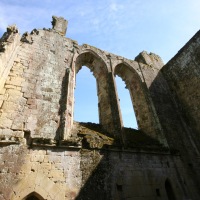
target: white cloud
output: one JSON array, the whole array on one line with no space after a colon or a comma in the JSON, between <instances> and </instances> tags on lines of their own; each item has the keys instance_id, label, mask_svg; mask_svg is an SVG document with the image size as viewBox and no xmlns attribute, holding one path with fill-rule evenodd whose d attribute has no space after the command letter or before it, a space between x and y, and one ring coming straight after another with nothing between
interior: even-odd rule
<instances>
[{"instance_id":1,"label":"white cloud","mask_svg":"<svg viewBox=\"0 0 200 200\"><path fill-rule=\"evenodd\" d=\"M117 12L122 9L123 9L123 5L121 5L115 2L112 2L110 5L110 11L113 12Z\"/></svg>"},{"instance_id":2,"label":"white cloud","mask_svg":"<svg viewBox=\"0 0 200 200\"><path fill-rule=\"evenodd\" d=\"M61 16L69 20L67 37L77 40L80 44L87 43L100 48L129 58L133 58L142 50L152 51L160 55L166 61L170 59L187 41L200 27L200 14L199 10L200 4L200 0L171 0L167 1L153 0L144 1L138 0L76 0L58 0L54 1L50 0L0 0L0 32L5 31L7 26L14 23L18 26L20 32L30 31L35 28L51 27L50 21L52 15Z\"/></svg>"},{"instance_id":3,"label":"white cloud","mask_svg":"<svg viewBox=\"0 0 200 200\"><path fill-rule=\"evenodd\" d=\"M43 8L39 6L35 6L29 5L24 6L20 4L10 4L8 0L8 4L7 2L0 2L0 29L1 31L5 31L7 26L12 24L16 24L19 29L20 32L23 33L27 31L30 31L35 28L43 28L42 23L46 20L50 21L50 19L51 19L49 15L50 13L48 9Z\"/></svg>"},{"instance_id":4,"label":"white cloud","mask_svg":"<svg viewBox=\"0 0 200 200\"><path fill-rule=\"evenodd\" d=\"M133 51L138 51L138 49L154 51L153 46L156 46L155 53L159 54L162 45L163 53L169 43L175 44L178 39L186 41L182 35L189 37L200 27L200 21L198 20L200 16L199 12L200 0L183 0L180 4L180 0L167 1L151 0L147 1L133 0L84 0L84 2L80 0L69 0L65 1L61 0L54 1L50 0L0 0L0 32L5 31L7 26L14 23L17 25L21 33L26 31L30 31L35 28L51 27L50 21L52 15L62 16L69 21L67 35L73 39L80 41L79 43L88 43L103 49L124 55L125 56L134 55ZM171 40L166 45L165 43L166 37L170 37ZM128 45L132 46L136 45L133 49L124 48ZM174 43L171 39L177 38ZM158 34L161 37L158 39ZM179 34L177 39L178 32Z\"/></svg>"}]
</instances>

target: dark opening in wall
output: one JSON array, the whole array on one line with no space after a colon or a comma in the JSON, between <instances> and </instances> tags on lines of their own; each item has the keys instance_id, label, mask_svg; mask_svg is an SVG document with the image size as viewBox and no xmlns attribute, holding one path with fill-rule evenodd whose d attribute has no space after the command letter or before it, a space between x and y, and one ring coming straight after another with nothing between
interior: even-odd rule
<instances>
[{"instance_id":1,"label":"dark opening in wall","mask_svg":"<svg viewBox=\"0 0 200 200\"><path fill-rule=\"evenodd\" d=\"M31 197L26 198L26 200L40 200L38 198L34 196L29 196Z\"/></svg>"},{"instance_id":2,"label":"dark opening in wall","mask_svg":"<svg viewBox=\"0 0 200 200\"><path fill-rule=\"evenodd\" d=\"M98 106L98 100L97 91L96 80L95 78L90 71L90 69L84 66L83 66L76 76L76 80L75 97L74 117L75 122L76 121L83 122L88 122L99 123Z\"/></svg>"},{"instance_id":3,"label":"dark opening in wall","mask_svg":"<svg viewBox=\"0 0 200 200\"><path fill-rule=\"evenodd\" d=\"M167 179L165 182L165 189L167 194L168 200L176 200L175 195L173 189L169 180Z\"/></svg>"},{"instance_id":4,"label":"dark opening in wall","mask_svg":"<svg viewBox=\"0 0 200 200\"><path fill-rule=\"evenodd\" d=\"M117 191L121 192L123 189L122 190L122 185L116 184L117 190Z\"/></svg>"},{"instance_id":5,"label":"dark opening in wall","mask_svg":"<svg viewBox=\"0 0 200 200\"><path fill-rule=\"evenodd\" d=\"M32 192L32 193L25 197L23 200L44 200L44 198L43 198L38 194L36 192Z\"/></svg>"},{"instance_id":6,"label":"dark opening in wall","mask_svg":"<svg viewBox=\"0 0 200 200\"><path fill-rule=\"evenodd\" d=\"M30 131L24 131L24 137L26 140L26 144L29 145L31 144L31 135Z\"/></svg>"},{"instance_id":7,"label":"dark opening in wall","mask_svg":"<svg viewBox=\"0 0 200 200\"><path fill-rule=\"evenodd\" d=\"M156 188L156 194L159 198L161 196L160 191L160 189Z\"/></svg>"}]
</instances>

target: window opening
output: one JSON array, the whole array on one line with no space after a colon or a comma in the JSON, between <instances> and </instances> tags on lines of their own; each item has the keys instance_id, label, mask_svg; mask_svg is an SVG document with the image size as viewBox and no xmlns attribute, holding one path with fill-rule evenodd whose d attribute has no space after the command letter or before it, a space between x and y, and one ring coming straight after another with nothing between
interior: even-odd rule
<instances>
[{"instance_id":1,"label":"window opening","mask_svg":"<svg viewBox=\"0 0 200 200\"><path fill-rule=\"evenodd\" d=\"M96 80L95 78L90 71L86 66L83 66L81 70L77 73L76 78L75 98L74 116L74 120L76 121L83 122L88 122L99 123L98 108L98 102L97 91Z\"/></svg>"},{"instance_id":2,"label":"window opening","mask_svg":"<svg viewBox=\"0 0 200 200\"><path fill-rule=\"evenodd\" d=\"M122 77L116 76L115 80L116 80L117 89L120 106L122 115L123 123L124 127L128 127L136 129L138 129L138 126L135 113L133 107L130 94L128 89L126 89L126 86L124 82L121 78Z\"/></svg>"}]
</instances>

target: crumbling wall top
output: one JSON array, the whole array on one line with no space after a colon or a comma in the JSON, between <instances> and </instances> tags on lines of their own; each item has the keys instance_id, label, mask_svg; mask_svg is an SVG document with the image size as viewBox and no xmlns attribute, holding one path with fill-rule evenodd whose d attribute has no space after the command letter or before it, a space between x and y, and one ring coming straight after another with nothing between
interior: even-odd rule
<instances>
[{"instance_id":1,"label":"crumbling wall top","mask_svg":"<svg viewBox=\"0 0 200 200\"><path fill-rule=\"evenodd\" d=\"M66 33L67 29L68 21L61 17L52 16L52 26L53 26L52 28L61 35L63 35L63 37Z\"/></svg>"},{"instance_id":2,"label":"crumbling wall top","mask_svg":"<svg viewBox=\"0 0 200 200\"><path fill-rule=\"evenodd\" d=\"M161 69L163 66L164 65L162 59L160 58L161 57L153 53L148 54L146 51L144 51L142 52L137 56L135 57L135 61L145 64L145 65L154 66L154 68Z\"/></svg>"}]
</instances>

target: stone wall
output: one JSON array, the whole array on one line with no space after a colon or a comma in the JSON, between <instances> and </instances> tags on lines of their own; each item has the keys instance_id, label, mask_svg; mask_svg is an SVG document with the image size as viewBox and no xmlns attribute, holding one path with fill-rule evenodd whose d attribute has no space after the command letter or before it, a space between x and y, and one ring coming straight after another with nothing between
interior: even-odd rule
<instances>
[{"instance_id":1,"label":"stone wall","mask_svg":"<svg viewBox=\"0 0 200 200\"><path fill-rule=\"evenodd\" d=\"M116 74L122 77L129 89L136 114L139 128L152 137L157 139L165 145L167 145L159 125L159 121L154 111L154 107L142 74L142 70L137 62L122 58L87 45L78 46L76 42L61 36L56 30L33 30L31 34L25 33L21 39L21 43L16 55L9 75L4 86L1 97L3 114L0 118L0 128L29 132L32 138L42 137L55 140L60 139L68 139L73 125L74 92L75 84L75 75L84 64L92 70L96 79L97 79L100 123L103 125L104 129L115 135L116 138L121 138L122 123L118 99L117 96L114 75Z\"/></svg>"},{"instance_id":2,"label":"stone wall","mask_svg":"<svg viewBox=\"0 0 200 200\"><path fill-rule=\"evenodd\" d=\"M75 199L149 199L167 199L167 195L165 187L165 181L169 179L177 199L182 199L191 195L188 190L186 185L190 185L190 183L179 156L172 156L166 153L161 154L153 152L151 153L128 151L103 151L83 149L67 149L47 147L36 147L28 148L24 146L13 145L1 148L0 154L1 158L0 187L1 191L0 198L8 200L8 199L19 200L23 199L28 195L34 192L40 195L45 199L59 200L64 199L70 200Z\"/></svg>"},{"instance_id":3,"label":"stone wall","mask_svg":"<svg viewBox=\"0 0 200 200\"><path fill-rule=\"evenodd\" d=\"M191 174L193 174L193 179L199 187L200 183L200 172L199 174L200 166L199 158L200 154L200 147L199 149L200 142L199 138L200 130L199 122L200 116L200 102L199 93L200 95L199 84L200 79L199 60L199 54L200 34L198 31L194 36L173 58L162 68L161 72L168 84L168 93L170 93L171 99L173 102L173 110L176 110L176 112L172 111L169 118L173 119L169 126L173 129L173 135L166 134L172 146L176 147L180 151L183 156L183 159ZM174 137L171 140L170 137Z\"/></svg>"},{"instance_id":4,"label":"stone wall","mask_svg":"<svg viewBox=\"0 0 200 200\"><path fill-rule=\"evenodd\" d=\"M200 32L197 32L195 36L182 48L174 58L172 58L162 70L163 73L170 87L172 93L177 102L177 105L184 119L186 124L191 130L192 135L191 136L195 142L199 152L200 140L199 141L200 126L199 122L200 118L200 114L199 110L200 106L200 92L199 88L200 74L200 67L199 69L200 61Z\"/></svg>"},{"instance_id":5,"label":"stone wall","mask_svg":"<svg viewBox=\"0 0 200 200\"><path fill-rule=\"evenodd\" d=\"M4 84L12 66L13 60L16 55L17 50L19 45L20 40L20 36L18 32L18 30L15 25L7 27L7 33L6 31L0 40L0 67L1 65L0 72L0 94L3 94L5 89L3 89ZM0 100L0 105L2 104L2 100Z\"/></svg>"}]
</instances>

